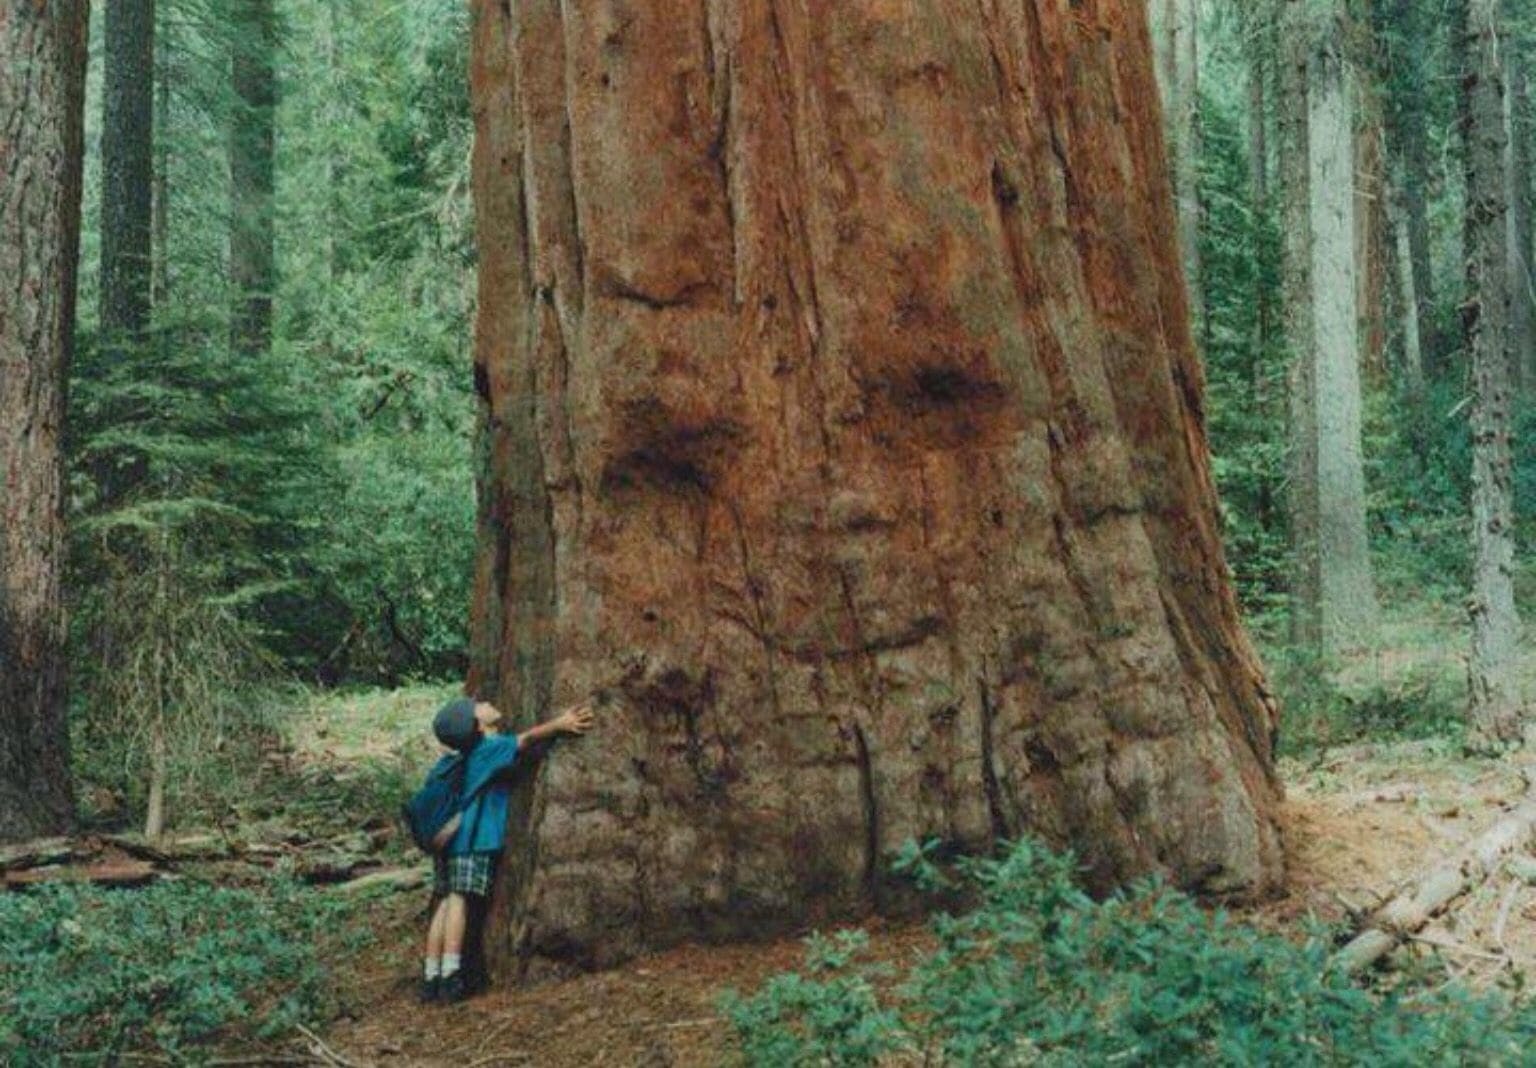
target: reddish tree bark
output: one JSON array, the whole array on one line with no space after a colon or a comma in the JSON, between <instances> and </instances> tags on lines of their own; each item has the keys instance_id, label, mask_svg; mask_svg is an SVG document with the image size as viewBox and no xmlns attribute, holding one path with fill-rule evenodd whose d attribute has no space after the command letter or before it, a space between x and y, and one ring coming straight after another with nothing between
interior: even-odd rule
<instances>
[{"instance_id":1,"label":"reddish tree bark","mask_svg":"<svg viewBox=\"0 0 1536 1068\"><path fill-rule=\"evenodd\" d=\"M1242 630L1224 565L1143 0L984 1L961 12L914 0L696 0L664 5L477 2L473 65L481 295L475 372L485 416L472 687L525 721L594 691L608 695L597 734L556 751L522 789L491 925L491 951L502 975L537 973L550 963L595 966L683 938L755 936L891 903L886 860L905 840L935 836L966 850L1029 831L1077 849L1100 888L1149 871L1211 894L1261 894L1281 878L1271 754L1274 714L1260 665Z\"/></svg>"},{"instance_id":2,"label":"reddish tree bark","mask_svg":"<svg viewBox=\"0 0 1536 1068\"><path fill-rule=\"evenodd\" d=\"M0 5L0 841L34 837L68 829L73 813L65 703L65 627L61 588L63 561L63 431L66 381L73 337L81 191L83 86L86 57L87 4L74 0Z\"/></svg>"}]
</instances>

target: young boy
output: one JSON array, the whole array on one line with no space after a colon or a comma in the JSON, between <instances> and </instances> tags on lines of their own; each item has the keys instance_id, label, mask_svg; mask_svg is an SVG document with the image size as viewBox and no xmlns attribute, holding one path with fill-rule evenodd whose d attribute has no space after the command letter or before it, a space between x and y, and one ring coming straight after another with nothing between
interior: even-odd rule
<instances>
[{"instance_id":1,"label":"young boy","mask_svg":"<svg viewBox=\"0 0 1536 1068\"><path fill-rule=\"evenodd\" d=\"M465 809L453 840L434 860L434 909L426 940L424 979L421 991L422 1001L461 1001L469 994L462 963L470 897L482 902L489 895L497 863L505 843L509 796L507 777L523 747L561 734L582 735L593 726L593 714L588 704L577 705L518 735L500 735L502 715L492 704L462 698L450 702L437 713L433 726L439 742L465 757L464 796L473 798ZM455 756L445 754L436 771Z\"/></svg>"}]
</instances>

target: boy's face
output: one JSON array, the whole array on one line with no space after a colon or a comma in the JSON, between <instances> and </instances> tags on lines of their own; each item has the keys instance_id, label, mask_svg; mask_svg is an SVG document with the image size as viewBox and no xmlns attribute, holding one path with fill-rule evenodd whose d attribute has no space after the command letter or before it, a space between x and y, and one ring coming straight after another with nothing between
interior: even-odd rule
<instances>
[{"instance_id":1,"label":"boy's face","mask_svg":"<svg viewBox=\"0 0 1536 1068\"><path fill-rule=\"evenodd\" d=\"M480 727L482 732L487 734L500 732L502 725L502 715L496 707L488 702L478 702L475 707L475 718Z\"/></svg>"}]
</instances>

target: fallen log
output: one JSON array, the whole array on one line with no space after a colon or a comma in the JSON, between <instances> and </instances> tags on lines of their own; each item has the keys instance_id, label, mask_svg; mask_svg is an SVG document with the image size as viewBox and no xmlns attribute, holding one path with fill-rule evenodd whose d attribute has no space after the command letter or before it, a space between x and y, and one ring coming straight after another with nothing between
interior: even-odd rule
<instances>
[{"instance_id":1,"label":"fallen log","mask_svg":"<svg viewBox=\"0 0 1536 1068\"><path fill-rule=\"evenodd\" d=\"M1528 844L1536 833L1536 777L1527 771L1525 797L1519 805L1455 856L1424 873L1371 915L1364 929L1334 956L1332 965L1348 973L1356 973L1375 963L1421 929L1454 900L1492 876L1508 858Z\"/></svg>"},{"instance_id":2,"label":"fallen log","mask_svg":"<svg viewBox=\"0 0 1536 1068\"><path fill-rule=\"evenodd\" d=\"M81 882L114 887L135 887L144 885L158 878L161 874L151 863L144 861L118 861L79 866L52 866L5 872L3 885L8 889L19 889L51 882Z\"/></svg>"},{"instance_id":3,"label":"fallen log","mask_svg":"<svg viewBox=\"0 0 1536 1068\"><path fill-rule=\"evenodd\" d=\"M54 837L23 842L0 848L0 873L55 864L74 858L77 852L75 843L64 837Z\"/></svg>"},{"instance_id":4,"label":"fallen log","mask_svg":"<svg viewBox=\"0 0 1536 1068\"><path fill-rule=\"evenodd\" d=\"M364 855L352 856L325 856L307 859L298 865L297 874L302 882L310 884L330 884L343 883L351 880L365 870L376 870L379 865L375 857Z\"/></svg>"},{"instance_id":5,"label":"fallen log","mask_svg":"<svg viewBox=\"0 0 1536 1068\"><path fill-rule=\"evenodd\" d=\"M372 872L344 883L334 884L333 889L337 892L350 895L375 890L403 891L419 888L427 883L427 871L421 868L401 868Z\"/></svg>"}]
</instances>

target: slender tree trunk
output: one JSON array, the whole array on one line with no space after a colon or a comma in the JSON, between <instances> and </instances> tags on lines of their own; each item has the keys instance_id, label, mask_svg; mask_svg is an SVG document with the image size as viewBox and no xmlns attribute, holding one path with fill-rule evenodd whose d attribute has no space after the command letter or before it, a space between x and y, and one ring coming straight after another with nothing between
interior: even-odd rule
<instances>
[{"instance_id":1,"label":"slender tree trunk","mask_svg":"<svg viewBox=\"0 0 1536 1068\"><path fill-rule=\"evenodd\" d=\"M169 566L169 528L161 527L156 564L156 602L152 607L151 624L156 628L152 670L154 691L152 698L154 710L150 725L150 762L144 832L145 838L151 842L159 840L164 834L166 822L166 791L168 776L168 747L166 706L167 690L166 667L166 622L170 614L167 598L167 574Z\"/></svg>"},{"instance_id":2,"label":"slender tree trunk","mask_svg":"<svg viewBox=\"0 0 1536 1068\"><path fill-rule=\"evenodd\" d=\"M1355 247L1360 345L1360 364L1363 371L1377 380L1385 378L1388 325L1387 294L1392 245L1386 218L1387 184L1384 139L1379 104L1363 77L1347 78L1355 103L1355 112L1359 117L1355 142L1354 191ZM1348 69L1368 69L1358 62Z\"/></svg>"},{"instance_id":3,"label":"slender tree trunk","mask_svg":"<svg viewBox=\"0 0 1536 1068\"><path fill-rule=\"evenodd\" d=\"M1388 17L1397 30L1399 44L1388 60L1388 70L1401 85L1387 107L1388 141L1400 167L1402 206L1408 237L1417 297L1417 330L1423 351L1425 370L1438 376L1448 372L1451 345L1441 338L1435 319L1436 301L1426 191L1431 188L1430 153L1426 114L1428 107L1427 56L1424 44L1433 30L1425 16L1428 9L1420 0L1393 0Z\"/></svg>"},{"instance_id":4,"label":"slender tree trunk","mask_svg":"<svg viewBox=\"0 0 1536 1068\"><path fill-rule=\"evenodd\" d=\"M1248 168L1255 219L1265 219L1270 209L1269 150L1268 141L1269 81L1273 58L1268 51L1271 37L1268 5L1259 8L1260 14L1249 23L1248 29L1254 39L1250 47L1248 74ZM1263 370L1263 357L1268 347L1273 327L1274 303L1268 280L1256 271L1253 298L1255 311L1254 336L1252 340L1252 377L1261 408L1267 385Z\"/></svg>"},{"instance_id":5,"label":"slender tree trunk","mask_svg":"<svg viewBox=\"0 0 1536 1068\"><path fill-rule=\"evenodd\" d=\"M1284 30L1282 182L1284 197L1286 330L1294 364L1291 380L1292 465L1290 487L1293 546L1293 640L1331 656L1356 648L1371 637L1377 612L1366 530L1361 427L1361 402L1354 176L1355 164L1353 100L1341 43L1345 14L1341 5L1326 10L1321 21L1306 0L1287 0Z\"/></svg>"},{"instance_id":6,"label":"slender tree trunk","mask_svg":"<svg viewBox=\"0 0 1536 1068\"><path fill-rule=\"evenodd\" d=\"M1317 42L1311 56L1307 113L1311 250L1309 280L1312 291L1313 337L1310 351L1314 432L1315 500L1308 503L1316 514L1319 631L1325 653L1340 653L1368 641L1375 627L1377 610L1366 531L1363 456L1360 330L1355 181L1356 169L1354 95L1344 50L1326 39ZM1341 3L1334 16L1342 22L1346 14Z\"/></svg>"},{"instance_id":7,"label":"slender tree trunk","mask_svg":"<svg viewBox=\"0 0 1536 1068\"><path fill-rule=\"evenodd\" d=\"M339 146L333 134L327 139L325 160L327 189L326 193L334 225L325 227L324 241L327 278L331 292L335 292L339 274L337 233L342 229L343 195L340 186L340 169L337 164ZM338 3L327 4L321 24L321 47L325 60L327 84L335 95L342 83L338 39ZM340 124L341 116L336 106L340 101L328 100L331 121ZM334 344L328 342L328 348L334 350Z\"/></svg>"},{"instance_id":8,"label":"slender tree trunk","mask_svg":"<svg viewBox=\"0 0 1536 1068\"><path fill-rule=\"evenodd\" d=\"M166 725L162 709L158 709L156 717L151 725L151 743L149 785L146 807L144 837L153 843L164 835L166 813L165 798L168 768Z\"/></svg>"},{"instance_id":9,"label":"slender tree trunk","mask_svg":"<svg viewBox=\"0 0 1536 1068\"><path fill-rule=\"evenodd\" d=\"M1313 650L1321 646L1316 510L1316 432L1312 354L1314 342L1311 277L1312 233L1310 217L1310 174L1307 106L1310 68L1309 25L1302 2L1282 0L1279 15L1280 44L1278 177L1281 194L1281 227L1283 236L1282 287L1285 338L1291 358L1287 384L1290 434L1288 493L1292 564L1290 624L1292 644Z\"/></svg>"},{"instance_id":10,"label":"slender tree trunk","mask_svg":"<svg viewBox=\"0 0 1536 1068\"><path fill-rule=\"evenodd\" d=\"M1199 124L1199 0L1148 0L1153 5L1152 20L1158 78L1164 109L1170 165L1174 185L1180 246L1197 332L1203 337L1205 319L1200 261L1199 230L1202 213L1199 190L1200 129Z\"/></svg>"},{"instance_id":11,"label":"slender tree trunk","mask_svg":"<svg viewBox=\"0 0 1536 1068\"><path fill-rule=\"evenodd\" d=\"M1508 163L1509 253L1511 304L1511 374L1518 388L1527 394L1536 389L1536 281L1532 272L1533 237L1531 187L1532 127L1527 79L1521 57L1512 51L1510 55L1511 72L1506 100L1509 137Z\"/></svg>"},{"instance_id":12,"label":"slender tree trunk","mask_svg":"<svg viewBox=\"0 0 1536 1068\"><path fill-rule=\"evenodd\" d=\"M493 905L490 951L503 976L557 964L595 966L680 939L758 936L893 903L887 862L903 841L934 837L976 851L1029 830L1077 849L1095 886L1158 871L1178 885L1222 895L1265 892L1281 875L1271 758L1272 706L1229 587L1203 426L1201 372L1191 336L1142 0L1097 0L1090 19L1064 5L982 3L933 19L931 6L700 0L611 11L542 0L476 2L472 72L480 292L475 368L484 428L471 688L523 722L592 692L601 695L601 729L534 767L514 809L511 851Z\"/></svg>"},{"instance_id":13,"label":"slender tree trunk","mask_svg":"<svg viewBox=\"0 0 1536 1068\"><path fill-rule=\"evenodd\" d=\"M66 831L74 817L65 692L65 621L62 595L65 395L74 326L82 161L82 122L88 4L60 0L47 4L0 4L0 807L0 842Z\"/></svg>"},{"instance_id":14,"label":"slender tree trunk","mask_svg":"<svg viewBox=\"0 0 1536 1068\"><path fill-rule=\"evenodd\" d=\"M104 5L105 71L103 95L101 226L100 326L105 353L120 360L144 340L151 306L153 144L155 0L112 0Z\"/></svg>"},{"instance_id":15,"label":"slender tree trunk","mask_svg":"<svg viewBox=\"0 0 1536 1068\"><path fill-rule=\"evenodd\" d=\"M1520 627L1513 591L1513 490L1511 460L1510 306L1505 97L1504 40L1498 0L1466 0L1464 8L1463 132L1467 199L1465 213L1468 283L1464 322L1472 364L1473 536L1472 646L1469 718L1473 744L1484 746L1517 740L1521 736L1523 706L1514 663Z\"/></svg>"},{"instance_id":16,"label":"slender tree trunk","mask_svg":"<svg viewBox=\"0 0 1536 1068\"><path fill-rule=\"evenodd\" d=\"M1270 129L1274 76L1277 68L1278 42L1273 4L1266 2L1248 10L1245 26L1248 39L1248 164L1254 223L1251 233L1256 259L1263 267L1255 269L1253 290L1254 324L1251 341L1249 375L1253 392L1253 409L1262 421L1271 417L1272 392L1268 359L1276 332L1277 302L1266 254L1261 260L1259 250L1267 245L1267 230L1273 208L1270 169ZM1270 479L1261 483L1257 517L1262 529L1272 530L1281 519Z\"/></svg>"},{"instance_id":17,"label":"slender tree trunk","mask_svg":"<svg viewBox=\"0 0 1536 1068\"><path fill-rule=\"evenodd\" d=\"M272 331L272 297L276 285L274 211L274 127L276 92L276 23L272 0L233 0L237 32L232 60L232 77L235 99L229 145L231 188L230 275L235 304L232 320L232 344L238 354L255 357L270 352Z\"/></svg>"},{"instance_id":18,"label":"slender tree trunk","mask_svg":"<svg viewBox=\"0 0 1536 1068\"><path fill-rule=\"evenodd\" d=\"M1422 341L1419 329L1417 281L1412 254L1410 229L1399 186L1394 186L1391 192L1390 210L1394 244L1394 269L1399 292L1399 309L1401 321L1401 365L1399 369L1402 385L1415 411L1421 407L1424 394L1424 361Z\"/></svg>"},{"instance_id":19,"label":"slender tree trunk","mask_svg":"<svg viewBox=\"0 0 1536 1068\"><path fill-rule=\"evenodd\" d=\"M152 304L162 308L168 296L170 283L169 242L170 180L169 173L170 151L169 131L171 99L171 68L170 51L162 33L157 39L157 56L155 76L155 105L154 174L152 231L153 267L151 283Z\"/></svg>"}]
</instances>

